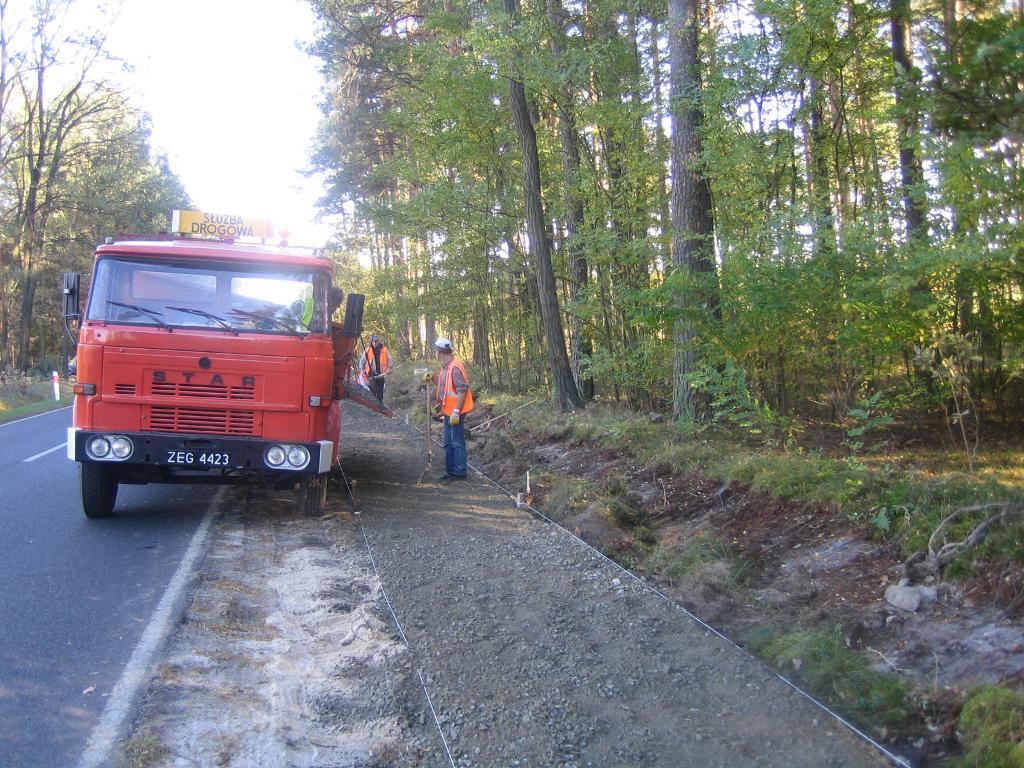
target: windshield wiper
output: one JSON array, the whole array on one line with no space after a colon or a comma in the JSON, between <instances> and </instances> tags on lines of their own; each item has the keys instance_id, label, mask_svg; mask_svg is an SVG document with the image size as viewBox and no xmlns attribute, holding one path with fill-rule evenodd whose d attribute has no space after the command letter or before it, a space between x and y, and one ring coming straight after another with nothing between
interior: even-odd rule
<instances>
[{"instance_id":1,"label":"windshield wiper","mask_svg":"<svg viewBox=\"0 0 1024 768\"><path fill-rule=\"evenodd\" d=\"M266 322L270 323L275 327L295 333L294 324L302 325L308 334L310 328L300 321L290 321L270 315L257 312L239 309L230 309L229 313L252 319L261 322Z\"/></svg>"},{"instance_id":2,"label":"windshield wiper","mask_svg":"<svg viewBox=\"0 0 1024 768\"><path fill-rule=\"evenodd\" d=\"M133 304L110 300L106 300L107 304L132 310L149 317L162 327L168 328L169 332L171 330L170 326L162 319L162 313Z\"/></svg>"},{"instance_id":3,"label":"windshield wiper","mask_svg":"<svg viewBox=\"0 0 1024 768\"><path fill-rule=\"evenodd\" d=\"M215 314L207 312L203 310L185 307L169 306L165 308L172 310L199 316L209 319L238 336L238 329L227 321Z\"/></svg>"}]
</instances>

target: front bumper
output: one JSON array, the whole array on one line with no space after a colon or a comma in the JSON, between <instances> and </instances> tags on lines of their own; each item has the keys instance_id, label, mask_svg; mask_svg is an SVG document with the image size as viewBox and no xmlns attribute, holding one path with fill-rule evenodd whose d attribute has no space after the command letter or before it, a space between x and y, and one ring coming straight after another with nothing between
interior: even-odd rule
<instances>
[{"instance_id":1,"label":"front bumper","mask_svg":"<svg viewBox=\"0 0 1024 768\"><path fill-rule=\"evenodd\" d=\"M242 475L257 474L275 477L294 477L304 474L322 474L330 471L333 455L333 444L329 441L304 442L216 436L208 436L87 430L72 427L68 429L67 452L68 458L74 461L107 464L138 472L154 471L166 474L211 475ZM131 441L133 451L125 458L115 458L111 455L100 460L89 454L86 447L89 440L95 436L122 437ZM274 446L300 446L309 452L309 462L300 467L270 465L266 460L267 450Z\"/></svg>"}]
</instances>

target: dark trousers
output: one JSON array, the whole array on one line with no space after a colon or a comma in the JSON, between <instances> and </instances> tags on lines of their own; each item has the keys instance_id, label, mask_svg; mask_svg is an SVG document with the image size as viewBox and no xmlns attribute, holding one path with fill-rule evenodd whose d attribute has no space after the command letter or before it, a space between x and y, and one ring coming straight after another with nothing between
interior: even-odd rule
<instances>
[{"instance_id":1,"label":"dark trousers","mask_svg":"<svg viewBox=\"0 0 1024 768\"><path fill-rule=\"evenodd\" d=\"M444 420L443 445L445 453L445 468L447 474L465 478L467 469L466 447L464 425L462 421L457 425L451 425L449 417L445 415Z\"/></svg>"},{"instance_id":2,"label":"dark trousers","mask_svg":"<svg viewBox=\"0 0 1024 768\"><path fill-rule=\"evenodd\" d=\"M369 390L382 404L384 398L385 378L383 376L375 378L370 378L369 383Z\"/></svg>"}]
</instances>

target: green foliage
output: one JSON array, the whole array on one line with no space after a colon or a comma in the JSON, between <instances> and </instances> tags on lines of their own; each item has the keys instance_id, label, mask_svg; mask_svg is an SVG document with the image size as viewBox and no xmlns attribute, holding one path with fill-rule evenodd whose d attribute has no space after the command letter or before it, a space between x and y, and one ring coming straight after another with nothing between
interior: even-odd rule
<instances>
[{"instance_id":1,"label":"green foliage","mask_svg":"<svg viewBox=\"0 0 1024 768\"><path fill-rule=\"evenodd\" d=\"M944 79L941 87L936 89L935 117L939 128L964 137L976 145L985 146L1021 129L1021 92L1018 85L1024 77L1024 66L1020 54L1024 46L1024 30L1019 15L995 5L989 12L969 15L959 22L957 45L953 55L947 49L941 50L935 61L935 77Z\"/></svg>"},{"instance_id":2,"label":"green foliage","mask_svg":"<svg viewBox=\"0 0 1024 768\"><path fill-rule=\"evenodd\" d=\"M580 355L581 376L593 380L598 396L642 410L668 410L674 384L675 323L683 319L694 326L698 364L688 380L705 400L697 415L717 429L739 428L754 438L784 439L794 416L848 423L848 451L858 457L898 407L939 408L949 389L945 379L923 377L912 361L914 348L950 332L972 340L973 354L960 358L957 398L951 428L966 427L965 415L990 414L1009 423L1024 411L1024 328L1019 261L1024 186L1020 182L1020 22L1006 4L979 5L947 31L939 4L911 4L915 57L925 68L896 77L885 6L824 0L801 4L771 0L735 12L744 24L725 23L731 11L714 15L701 40L702 90L688 101L703 109L701 169L713 188L717 270L700 278L673 266L668 223L667 24L651 9L602 0L552 21L543 3L526 2L514 25L496 5L424 3L419 17L393 25L387 12L371 17L358 2L312 0L323 27L315 50L324 62L329 97L313 163L330 177L326 212L354 203L357 223L339 237L339 247L372 263L374 323L392 333L407 327L415 349L429 318L471 352L490 384L518 392L549 386L532 266L526 254L520 160L510 128L506 78L522 80L533 108L545 210L553 226L554 264L566 327ZM911 149L929 172L916 189L902 190L900 131L910 121L918 127ZM926 204L926 234L907 239L903 192ZM576 138L577 163L569 160L562 127Z\"/></svg>"},{"instance_id":3,"label":"green foliage","mask_svg":"<svg viewBox=\"0 0 1024 768\"><path fill-rule=\"evenodd\" d=\"M815 632L793 631L775 634L768 630L759 633L749 639L749 644L756 653L787 676L794 676L814 694L821 697L840 712L859 721L882 725L901 725L911 710L903 683L897 678L872 670L863 656L847 647L839 628L833 631Z\"/></svg>"},{"instance_id":4,"label":"green foliage","mask_svg":"<svg viewBox=\"0 0 1024 768\"><path fill-rule=\"evenodd\" d=\"M957 726L966 749L962 756L951 761L951 765L961 768L974 768L979 765L988 768L1024 768L1024 694L1003 687L985 686L970 692L960 715Z\"/></svg>"},{"instance_id":5,"label":"green foliage","mask_svg":"<svg viewBox=\"0 0 1024 768\"><path fill-rule=\"evenodd\" d=\"M890 516L890 511L885 508L881 508L876 514L871 521L879 533L884 534L889 533L892 527L893 522Z\"/></svg>"},{"instance_id":6,"label":"green foliage","mask_svg":"<svg viewBox=\"0 0 1024 768\"><path fill-rule=\"evenodd\" d=\"M769 406L756 403L747 386L745 372L730 360L722 366L714 367L709 366L703 367L687 377L694 389L706 395L714 421L725 420L741 427L754 435L763 435L771 430L776 422Z\"/></svg>"},{"instance_id":7,"label":"green foliage","mask_svg":"<svg viewBox=\"0 0 1024 768\"><path fill-rule=\"evenodd\" d=\"M868 433L889 425L894 421L893 417L883 412L890 409L890 405L882 400L882 392L878 391L860 402L857 407L850 410L847 415L848 419L853 425L846 430L846 435L850 439L844 442L851 453L857 453L864 447L863 440L851 438L864 438Z\"/></svg>"}]
</instances>

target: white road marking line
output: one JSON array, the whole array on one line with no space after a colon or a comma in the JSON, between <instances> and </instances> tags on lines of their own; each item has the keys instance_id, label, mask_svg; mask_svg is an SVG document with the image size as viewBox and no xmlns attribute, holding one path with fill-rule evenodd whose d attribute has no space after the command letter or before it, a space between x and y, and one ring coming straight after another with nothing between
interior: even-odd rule
<instances>
[{"instance_id":1,"label":"white road marking line","mask_svg":"<svg viewBox=\"0 0 1024 768\"><path fill-rule=\"evenodd\" d=\"M195 562L203 551L212 521L218 514L227 490L226 485L218 492L199 525L174 575L149 621L120 678L110 694L105 707L77 764L77 768L92 768L113 764L110 753L117 738L121 736L135 700L150 679L150 664L155 653L162 644L170 628Z\"/></svg>"},{"instance_id":2,"label":"white road marking line","mask_svg":"<svg viewBox=\"0 0 1024 768\"><path fill-rule=\"evenodd\" d=\"M27 458L22 460L23 464L34 461L42 457L66 447L67 443L65 440L65 442Z\"/></svg>"},{"instance_id":3,"label":"white road marking line","mask_svg":"<svg viewBox=\"0 0 1024 768\"><path fill-rule=\"evenodd\" d=\"M71 409L73 406L69 405L64 407L59 408L19 419L10 422L0 423L0 428L9 426L33 419L52 414L53 413Z\"/></svg>"}]
</instances>

